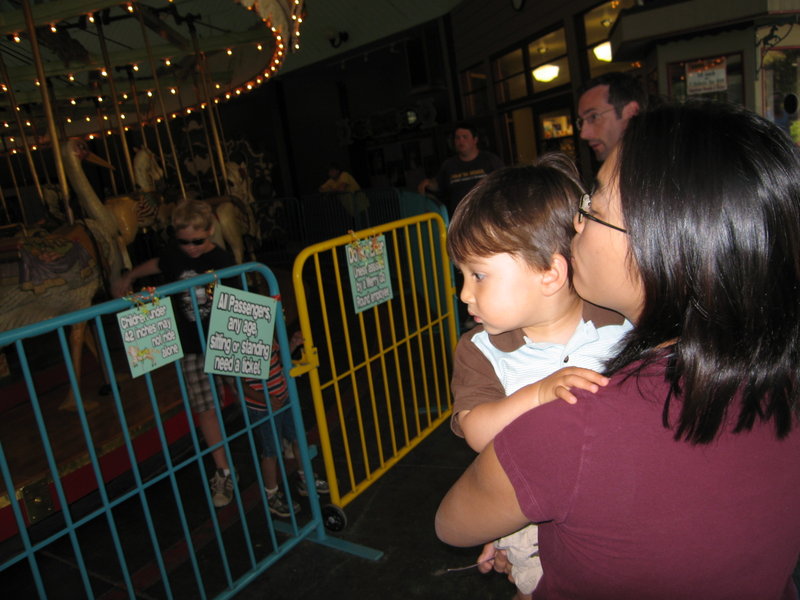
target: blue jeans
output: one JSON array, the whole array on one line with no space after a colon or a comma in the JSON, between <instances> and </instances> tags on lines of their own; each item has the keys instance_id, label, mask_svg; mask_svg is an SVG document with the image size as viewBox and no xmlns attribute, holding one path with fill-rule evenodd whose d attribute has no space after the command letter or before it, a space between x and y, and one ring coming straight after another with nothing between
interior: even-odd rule
<instances>
[{"instance_id":1,"label":"blue jeans","mask_svg":"<svg viewBox=\"0 0 800 600\"><path fill-rule=\"evenodd\" d=\"M291 410L284 410L283 412L274 415L272 419L268 419L256 427L254 431L260 441L263 457L274 457L278 456L278 450L275 448L271 420L274 424L279 440L282 438L290 442L297 441L297 436ZM259 411L248 407L248 412L251 423L266 417L267 411Z\"/></svg>"}]
</instances>

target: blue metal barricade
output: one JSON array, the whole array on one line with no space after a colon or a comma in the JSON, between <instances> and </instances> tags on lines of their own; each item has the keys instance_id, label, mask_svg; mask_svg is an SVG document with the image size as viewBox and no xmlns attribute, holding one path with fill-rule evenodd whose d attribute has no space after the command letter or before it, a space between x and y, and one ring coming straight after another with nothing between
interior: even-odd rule
<instances>
[{"instance_id":1,"label":"blue metal barricade","mask_svg":"<svg viewBox=\"0 0 800 600\"><path fill-rule=\"evenodd\" d=\"M0 347L14 347L20 378L5 391L19 396L15 405L4 412L0 424L0 535L0 564L6 597L62 596L65 589L74 597L99 598L135 597L230 598L305 539L374 560L382 553L327 535L320 503L313 486L309 486L308 507L286 520L274 520L266 502L255 429L263 422L270 425L274 441L278 439L272 421L279 411L289 411L297 429L300 454L298 468L313 473L296 383L291 374L291 358L280 302L274 328L291 397L284 407L253 423L245 409L241 378L230 378L220 390L211 385L222 430L222 443L206 448L194 429L182 371L177 361L133 379L115 374L127 368L114 315L131 307L130 300L118 299L19 329L0 333ZM222 278L237 277L246 291L250 280L265 283L270 296L280 297L274 273L262 264L248 263L156 288L155 295L161 299L188 292L197 310L196 289ZM68 327L88 322L99 340L99 369L79 379L70 359ZM222 446L236 477L233 502L215 510L207 482L213 466L209 453ZM280 483L291 503L291 461L278 458ZM59 409L67 388L75 397L75 412ZM110 395L98 396L93 390L106 373ZM59 372L65 384L53 389Z\"/></svg>"}]
</instances>

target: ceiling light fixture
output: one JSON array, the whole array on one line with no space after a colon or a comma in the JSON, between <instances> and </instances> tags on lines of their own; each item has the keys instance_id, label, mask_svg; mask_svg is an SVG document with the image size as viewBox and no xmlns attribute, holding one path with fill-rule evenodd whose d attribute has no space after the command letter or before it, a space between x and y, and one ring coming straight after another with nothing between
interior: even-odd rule
<instances>
[{"instance_id":1,"label":"ceiling light fixture","mask_svg":"<svg viewBox=\"0 0 800 600\"><path fill-rule=\"evenodd\" d=\"M536 81L543 82L549 82L555 80L559 75L560 68L556 65L550 64L545 64L533 70L533 76Z\"/></svg>"},{"instance_id":2,"label":"ceiling light fixture","mask_svg":"<svg viewBox=\"0 0 800 600\"><path fill-rule=\"evenodd\" d=\"M593 52L596 58L600 61L609 62L613 61L612 50L609 40L598 45L593 48Z\"/></svg>"}]
</instances>

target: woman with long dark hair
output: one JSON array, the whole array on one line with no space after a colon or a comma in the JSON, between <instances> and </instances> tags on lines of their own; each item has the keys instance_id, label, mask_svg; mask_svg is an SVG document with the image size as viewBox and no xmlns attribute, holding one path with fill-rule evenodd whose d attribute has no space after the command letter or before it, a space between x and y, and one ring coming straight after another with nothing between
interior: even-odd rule
<instances>
[{"instance_id":1,"label":"woman with long dark hair","mask_svg":"<svg viewBox=\"0 0 800 600\"><path fill-rule=\"evenodd\" d=\"M791 576L800 552L800 382L800 151L777 127L751 112L718 102L664 106L631 119L619 149L602 165L595 188L577 208L573 246L574 286L587 301L619 311L637 326L623 340L621 353L606 366L612 381L595 394L575 390L578 404L550 403L522 415L495 438L445 496L436 517L437 535L447 543L466 547L497 538L532 522L540 523L540 550L544 575L533 598L703 598L798 598Z\"/></svg>"}]
</instances>

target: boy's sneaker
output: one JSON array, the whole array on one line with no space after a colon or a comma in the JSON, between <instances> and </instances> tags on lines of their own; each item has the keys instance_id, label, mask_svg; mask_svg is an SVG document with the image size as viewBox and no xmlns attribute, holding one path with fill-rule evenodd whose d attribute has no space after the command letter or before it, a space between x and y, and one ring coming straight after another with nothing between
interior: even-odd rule
<instances>
[{"instance_id":1,"label":"boy's sneaker","mask_svg":"<svg viewBox=\"0 0 800 600\"><path fill-rule=\"evenodd\" d=\"M276 493L270 496L268 494L268 505L271 512L280 517L289 517L293 512L296 513L301 510L299 503L295 501L292 502L292 507L289 506L284 495L281 491L277 491Z\"/></svg>"},{"instance_id":2,"label":"boy's sneaker","mask_svg":"<svg viewBox=\"0 0 800 600\"><path fill-rule=\"evenodd\" d=\"M212 500L215 507L220 508L229 504L233 496L233 482L231 474L225 475L223 469L218 469L210 481Z\"/></svg>"},{"instance_id":3,"label":"boy's sneaker","mask_svg":"<svg viewBox=\"0 0 800 600\"><path fill-rule=\"evenodd\" d=\"M314 474L314 484L318 495L328 495L330 492L329 485L327 481L318 478L317 474ZM304 478L300 477L298 482L297 489L298 492L301 496L305 497L309 496L307 483Z\"/></svg>"}]
</instances>

